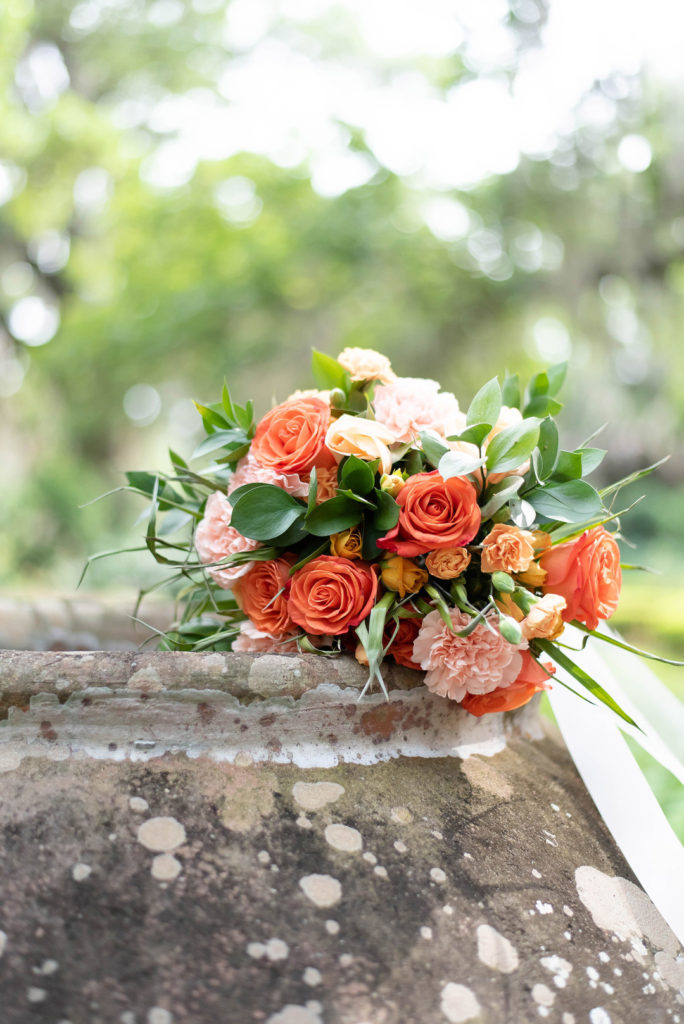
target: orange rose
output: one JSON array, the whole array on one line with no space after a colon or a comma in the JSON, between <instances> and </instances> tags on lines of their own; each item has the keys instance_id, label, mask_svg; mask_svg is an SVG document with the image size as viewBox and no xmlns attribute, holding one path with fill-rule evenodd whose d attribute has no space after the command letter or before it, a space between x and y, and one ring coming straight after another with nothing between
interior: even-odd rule
<instances>
[{"instance_id":1,"label":"orange rose","mask_svg":"<svg viewBox=\"0 0 684 1024\"><path fill-rule=\"evenodd\" d=\"M618 545L611 534L602 527L595 527L573 542L556 545L542 555L539 563L547 572L547 579L543 588L545 593L554 593L564 597L567 605L562 614L564 621L576 620L583 623L590 629L596 629L599 620L609 618L617 607L621 586L620 554Z\"/></svg>"},{"instance_id":2,"label":"orange rose","mask_svg":"<svg viewBox=\"0 0 684 1024\"><path fill-rule=\"evenodd\" d=\"M457 477L444 480L438 471L413 475L409 478L396 499L400 507L399 523L376 543L378 547L407 557L411 557L437 549L463 546L471 541L479 529L481 518L475 487L465 478Z\"/></svg>"},{"instance_id":3,"label":"orange rose","mask_svg":"<svg viewBox=\"0 0 684 1024\"><path fill-rule=\"evenodd\" d=\"M454 579L459 577L469 566L471 559L470 553L464 547L446 548L433 551L428 554L425 563L430 574L440 579Z\"/></svg>"},{"instance_id":4,"label":"orange rose","mask_svg":"<svg viewBox=\"0 0 684 1024\"><path fill-rule=\"evenodd\" d=\"M534 538L530 532L513 525L496 524L482 542L481 566L482 572L491 573L498 571L510 572L523 572L528 569L534 555Z\"/></svg>"},{"instance_id":5,"label":"orange rose","mask_svg":"<svg viewBox=\"0 0 684 1024\"><path fill-rule=\"evenodd\" d=\"M288 613L287 592L278 593L289 585L289 573L292 562L284 558L280 558L273 560L255 562L248 574L240 578L232 587L233 592L239 605L257 629L276 638L294 632L296 628Z\"/></svg>"},{"instance_id":6,"label":"orange rose","mask_svg":"<svg viewBox=\"0 0 684 1024\"><path fill-rule=\"evenodd\" d=\"M292 578L288 604L289 613L293 621L304 628L307 633L325 635L340 635L363 620L374 604L378 586L378 577L371 567L363 562L353 562L345 558L327 555L320 555L296 572Z\"/></svg>"},{"instance_id":7,"label":"orange rose","mask_svg":"<svg viewBox=\"0 0 684 1024\"><path fill-rule=\"evenodd\" d=\"M555 594L547 593L537 603L533 605L522 623L522 631L524 639L543 638L553 640L560 636L564 628L562 613L566 606L565 598Z\"/></svg>"},{"instance_id":8,"label":"orange rose","mask_svg":"<svg viewBox=\"0 0 684 1024\"><path fill-rule=\"evenodd\" d=\"M383 636L383 644L385 648L392 639L388 654L392 656L397 663L409 668L420 670L420 664L413 660L413 645L420 629L422 619L418 616L399 619L399 627L393 641L392 638L395 630L395 623L391 620L386 624Z\"/></svg>"},{"instance_id":9,"label":"orange rose","mask_svg":"<svg viewBox=\"0 0 684 1024\"><path fill-rule=\"evenodd\" d=\"M522 651L523 666L516 680L507 687L499 687L485 694L467 694L461 703L468 712L478 717L490 713L514 710L529 702L536 692L551 688L547 680L555 670L550 663L539 664L528 651Z\"/></svg>"},{"instance_id":10,"label":"orange rose","mask_svg":"<svg viewBox=\"0 0 684 1024\"><path fill-rule=\"evenodd\" d=\"M330 410L328 405L318 397L310 396L291 399L278 405L265 415L258 425L251 446L251 453L261 465L286 473L302 473L310 471L315 464L331 465L331 456L324 445L325 437L330 421Z\"/></svg>"}]
</instances>

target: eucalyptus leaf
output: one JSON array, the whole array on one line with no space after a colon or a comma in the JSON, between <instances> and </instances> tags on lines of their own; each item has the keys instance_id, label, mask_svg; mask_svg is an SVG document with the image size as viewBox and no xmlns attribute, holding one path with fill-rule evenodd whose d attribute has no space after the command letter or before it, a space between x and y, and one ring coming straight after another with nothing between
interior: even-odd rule
<instances>
[{"instance_id":1,"label":"eucalyptus leaf","mask_svg":"<svg viewBox=\"0 0 684 1024\"><path fill-rule=\"evenodd\" d=\"M558 458L559 448L559 436L557 427L552 418L548 417L541 422L538 447L539 451L539 458L537 466L537 475L541 481L548 479L553 472Z\"/></svg>"},{"instance_id":2,"label":"eucalyptus leaf","mask_svg":"<svg viewBox=\"0 0 684 1024\"><path fill-rule=\"evenodd\" d=\"M563 406L561 403L547 395L539 395L532 398L526 405L524 409L524 415L527 417L535 416L541 418L548 416L555 416L562 410Z\"/></svg>"},{"instance_id":3,"label":"eucalyptus leaf","mask_svg":"<svg viewBox=\"0 0 684 1024\"><path fill-rule=\"evenodd\" d=\"M381 531L381 535L394 528L398 523L400 511L400 507L392 496L386 492L376 488L375 493L375 498L377 506L377 510L372 518L372 525L375 530Z\"/></svg>"},{"instance_id":4,"label":"eucalyptus leaf","mask_svg":"<svg viewBox=\"0 0 684 1024\"><path fill-rule=\"evenodd\" d=\"M507 371L502 389L502 400L504 405L510 408L520 408L521 400L521 394L518 374L509 374Z\"/></svg>"},{"instance_id":5,"label":"eucalyptus leaf","mask_svg":"<svg viewBox=\"0 0 684 1024\"><path fill-rule=\"evenodd\" d=\"M427 432L420 432L420 438L423 452L428 462L436 469L442 457L450 449L439 439L432 434Z\"/></svg>"},{"instance_id":6,"label":"eucalyptus leaf","mask_svg":"<svg viewBox=\"0 0 684 1024\"><path fill-rule=\"evenodd\" d=\"M508 503L512 495L516 494L521 487L524 481L521 476L514 476L505 477L492 491L488 499L482 507L481 512L482 520L486 520L492 516L501 508Z\"/></svg>"},{"instance_id":7,"label":"eucalyptus leaf","mask_svg":"<svg viewBox=\"0 0 684 1024\"><path fill-rule=\"evenodd\" d=\"M487 468L489 472L504 472L519 468L530 456L537 444L539 438L540 426L539 419L529 418L502 431L493 438L487 449Z\"/></svg>"},{"instance_id":8,"label":"eucalyptus leaf","mask_svg":"<svg viewBox=\"0 0 684 1024\"><path fill-rule=\"evenodd\" d=\"M363 510L359 503L343 495L338 495L318 505L310 512L306 513L305 524L307 531L315 536L324 537L342 531L358 524L362 518Z\"/></svg>"},{"instance_id":9,"label":"eucalyptus leaf","mask_svg":"<svg viewBox=\"0 0 684 1024\"><path fill-rule=\"evenodd\" d=\"M232 428L226 430L222 429L214 432L204 439L196 448L191 457L193 460L222 448L230 446L235 447L245 444L248 440L244 431L240 428Z\"/></svg>"},{"instance_id":10,"label":"eucalyptus leaf","mask_svg":"<svg viewBox=\"0 0 684 1024\"><path fill-rule=\"evenodd\" d=\"M502 393L498 378L494 377L485 384L475 395L468 409L466 421L467 426L486 423L492 426L497 423L502 404Z\"/></svg>"},{"instance_id":11,"label":"eucalyptus leaf","mask_svg":"<svg viewBox=\"0 0 684 1024\"><path fill-rule=\"evenodd\" d=\"M261 483L240 488L230 497L238 496L233 505L231 524L242 536L261 541L277 539L305 514L305 507L297 500L275 485Z\"/></svg>"},{"instance_id":12,"label":"eucalyptus leaf","mask_svg":"<svg viewBox=\"0 0 684 1024\"><path fill-rule=\"evenodd\" d=\"M577 452L560 451L558 458L557 463L552 476L553 480L562 482L572 480L581 479L583 472L583 462L582 455Z\"/></svg>"},{"instance_id":13,"label":"eucalyptus leaf","mask_svg":"<svg viewBox=\"0 0 684 1024\"><path fill-rule=\"evenodd\" d=\"M322 390L329 390L339 387L347 396L351 387L351 380L350 375L336 359L313 348L312 353L312 374L317 387Z\"/></svg>"},{"instance_id":14,"label":"eucalyptus leaf","mask_svg":"<svg viewBox=\"0 0 684 1024\"><path fill-rule=\"evenodd\" d=\"M522 529L529 529L534 523L536 519L536 513L534 507L526 500L517 498L510 501L510 518L515 525Z\"/></svg>"},{"instance_id":15,"label":"eucalyptus leaf","mask_svg":"<svg viewBox=\"0 0 684 1024\"><path fill-rule=\"evenodd\" d=\"M537 512L551 520L568 523L580 522L599 515L603 508L601 498L596 490L584 480L573 480L562 483L552 483L543 488L537 488L526 494L526 498Z\"/></svg>"},{"instance_id":16,"label":"eucalyptus leaf","mask_svg":"<svg viewBox=\"0 0 684 1024\"><path fill-rule=\"evenodd\" d=\"M582 460L582 476L585 477L591 474L603 461L607 454L607 450L596 448L590 448L586 447L577 450Z\"/></svg>"},{"instance_id":17,"label":"eucalyptus leaf","mask_svg":"<svg viewBox=\"0 0 684 1024\"><path fill-rule=\"evenodd\" d=\"M440 460L438 466L438 470L443 479L445 480L455 477L462 477L474 472L486 464L486 458L482 457L475 457L469 454L457 451L447 451Z\"/></svg>"},{"instance_id":18,"label":"eucalyptus leaf","mask_svg":"<svg viewBox=\"0 0 684 1024\"><path fill-rule=\"evenodd\" d=\"M448 438L449 441L457 441L475 444L479 447L487 436L491 431L492 425L488 423L477 423L469 427L460 434Z\"/></svg>"},{"instance_id":19,"label":"eucalyptus leaf","mask_svg":"<svg viewBox=\"0 0 684 1024\"><path fill-rule=\"evenodd\" d=\"M339 478L341 487L355 492L359 495L366 495L373 489L377 467L377 460L371 463L362 460L352 455L345 459L341 467Z\"/></svg>"}]
</instances>

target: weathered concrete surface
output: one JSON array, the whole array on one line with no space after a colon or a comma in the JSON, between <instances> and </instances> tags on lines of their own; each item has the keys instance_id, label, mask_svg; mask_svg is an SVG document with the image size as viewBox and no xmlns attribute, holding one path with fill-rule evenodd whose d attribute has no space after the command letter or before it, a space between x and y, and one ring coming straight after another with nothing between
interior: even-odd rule
<instances>
[{"instance_id":1,"label":"weathered concrete surface","mask_svg":"<svg viewBox=\"0 0 684 1024\"><path fill-rule=\"evenodd\" d=\"M389 706L342 701L343 689L326 683L300 697L226 694L209 671L190 690L77 688L65 705L56 694L33 695L28 711L14 707L0 732L0 1020L2 1024L525 1024L540 1019L560 1024L664 1024L684 1020L684 960L673 936L636 883L600 819L565 750L554 738L522 739L536 734L528 710L506 718L492 715L494 732L478 746L469 743L465 713L444 701L440 729L451 723L453 750L487 750L492 756L394 756L405 735L431 737L436 712L425 691L397 690ZM250 731L262 709L254 750L267 739L258 764L243 747L230 764L213 756L188 757L196 732ZM279 713L309 724L308 768L278 761ZM351 723L351 735L372 740L363 763L321 767L323 752L340 741L332 726ZM119 745L120 734L138 728L136 711L148 705L145 728L151 746L139 751ZM168 748L169 730L186 720L168 711L177 705L193 714L184 751ZM309 710L324 697L329 705L326 725ZM412 703L422 691L427 701L419 715ZM97 733L97 759L86 748ZM234 701L231 727L225 701Z\"/></svg>"}]
</instances>

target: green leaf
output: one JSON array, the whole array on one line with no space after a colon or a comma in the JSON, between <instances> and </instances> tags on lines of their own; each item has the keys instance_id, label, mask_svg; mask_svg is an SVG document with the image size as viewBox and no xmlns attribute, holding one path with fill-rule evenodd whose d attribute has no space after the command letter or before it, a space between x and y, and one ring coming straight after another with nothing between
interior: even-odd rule
<instances>
[{"instance_id":1,"label":"green leaf","mask_svg":"<svg viewBox=\"0 0 684 1024\"><path fill-rule=\"evenodd\" d=\"M510 374L506 371L502 392L502 400L504 405L511 408L520 408L521 400L521 394L518 374Z\"/></svg>"},{"instance_id":2,"label":"green leaf","mask_svg":"<svg viewBox=\"0 0 684 1024\"><path fill-rule=\"evenodd\" d=\"M582 476L585 477L589 475L601 464L607 453L607 451L603 449L585 447L577 450L581 457L582 461Z\"/></svg>"},{"instance_id":3,"label":"green leaf","mask_svg":"<svg viewBox=\"0 0 684 1024\"><path fill-rule=\"evenodd\" d=\"M316 507L317 497L317 475L316 468L311 468L308 492L307 509L307 513L311 512Z\"/></svg>"},{"instance_id":4,"label":"green leaf","mask_svg":"<svg viewBox=\"0 0 684 1024\"><path fill-rule=\"evenodd\" d=\"M224 416L209 407L193 402L202 418L205 428L209 426L213 428L225 429L231 426Z\"/></svg>"},{"instance_id":5,"label":"green leaf","mask_svg":"<svg viewBox=\"0 0 684 1024\"><path fill-rule=\"evenodd\" d=\"M537 470L537 474L540 480L545 480L552 474L558 458L559 444L558 428L552 418L546 417L540 425L539 444L539 451L540 455Z\"/></svg>"},{"instance_id":6,"label":"green leaf","mask_svg":"<svg viewBox=\"0 0 684 1024\"><path fill-rule=\"evenodd\" d=\"M529 393L530 399L541 396L547 396L549 393L549 379L546 372L542 371L534 376L530 382L529 387Z\"/></svg>"},{"instance_id":7,"label":"green leaf","mask_svg":"<svg viewBox=\"0 0 684 1024\"><path fill-rule=\"evenodd\" d=\"M540 395L531 399L525 406L524 413L526 417L536 417L543 418L547 416L555 416L561 411L563 407L561 403L546 395Z\"/></svg>"},{"instance_id":8,"label":"green leaf","mask_svg":"<svg viewBox=\"0 0 684 1024\"><path fill-rule=\"evenodd\" d=\"M440 460L438 466L438 471L444 480L455 477L462 477L474 472L486 464L486 457L475 457L469 454L457 451L447 451Z\"/></svg>"},{"instance_id":9,"label":"green leaf","mask_svg":"<svg viewBox=\"0 0 684 1024\"><path fill-rule=\"evenodd\" d=\"M359 503L343 495L338 495L315 507L312 511L307 514L304 522L308 531L315 536L325 537L349 528L358 524L362 517L362 508Z\"/></svg>"},{"instance_id":10,"label":"green leaf","mask_svg":"<svg viewBox=\"0 0 684 1024\"><path fill-rule=\"evenodd\" d=\"M560 451L556 466L553 473L553 479L560 482L580 479L582 477L583 461L581 454L574 452Z\"/></svg>"},{"instance_id":11,"label":"green leaf","mask_svg":"<svg viewBox=\"0 0 684 1024\"><path fill-rule=\"evenodd\" d=\"M669 460L670 456L668 455L653 464L641 470L635 472L608 486L600 491L601 498L603 498L635 482L651 473Z\"/></svg>"},{"instance_id":12,"label":"green leaf","mask_svg":"<svg viewBox=\"0 0 684 1024\"><path fill-rule=\"evenodd\" d=\"M469 427L460 434L448 438L449 441L458 441L470 443L480 446L492 429L490 423L477 423Z\"/></svg>"},{"instance_id":13,"label":"green leaf","mask_svg":"<svg viewBox=\"0 0 684 1024\"><path fill-rule=\"evenodd\" d=\"M250 441L246 439L244 444L239 444L229 450L228 454L214 460L217 464L227 464L225 465L236 463L245 455L250 451Z\"/></svg>"},{"instance_id":14,"label":"green leaf","mask_svg":"<svg viewBox=\"0 0 684 1024\"><path fill-rule=\"evenodd\" d=\"M375 495L377 506L377 510L372 518L372 525L375 530L381 531L381 535L392 529L397 523L399 519L400 507L391 495L380 489L375 489Z\"/></svg>"},{"instance_id":15,"label":"green leaf","mask_svg":"<svg viewBox=\"0 0 684 1024\"><path fill-rule=\"evenodd\" d=\"M517 493L524 481L522 477L518 476L506 477L493 488L488 499L481 509L481 516L483 520L491 517L501 508L508 503L511 496Z\"/></svg>"},{"instance_id":16,"label":"green leaf","mask_svg":"<svg viewBox=\"0 0 684 1024\"><path fill-rule=\"evenodd\" d=\"M405 458L405 471L409 477L411 476L424 471L423 457L421 452L414 448L409 450Z\"/></svg>"},{"instance_id":17,"label":"green leaf","mask_svg":"<svg viewBox=\"0 0 684 1024\"><path fill-rule=\"evenodd\" d=\"M537 512L551 520L567 523L579 522L600 515L603 506L599 493L584 480L573 480L568 482L550 484L543 488L537 488L526 494L526 498Z\"/></svg>"},{"instance_id":18,"label":"green leaf","mask_svg":"<svg viewBox=\"0 0 684 1024\"><path fill-rule=\"evenodd\" d=\"M305 508L300 502L275 485L259 483L254 485L250 484L236 490L230 499L238 498L234 501L231 521L231 525L245 537L262 541L278 539L290 527L305 514Z\"/></svg>"},{"instance_id":19,"label":"green leaf","mask_svg":"<svg viewBox=\"0 0 684 1024\"><path fill-rule=\"evenodd\" d=\"M431 434L426 432L420 432L420 438L423 450L426 460L436 469L441 458L449 449L442 441Z\"/></svg>"},{"instance_id":20,"label":"green leaf","mask_svg":"<svg viewBox=\"0 0 684 1024\"><path fill-rule=\"evenodd\" d=\"M493 438L487 449L487 468L489 472L504 472L519 468L531 454L538 442L540 430L539 419L523 419L525 420L502 431Z\"/></svg>"},{"instance_id":21,"label":"green leaf","mask_svg":"<svg viewBox=\"0 0 684 1024\"><path fill-rule=\"evenodd\" d=\"M345 497L355 502L366 506L372 509L376 509L377 506L371 501L352 490L346 489L338 488L337 494Z\"/></svg>"},{"instance_id":22,"label":"green leaf","mask_svg":"<svg viewBox=\"0 0 684 1024\"><path fill-rule=\"evenodd\" d=\"M565 361L553 365L547 369L546 374L549 383L548 394L554 396L558 394L562 387L567 373L568 363Z\"/></svg>"},{"instance_id":23,"label":"green leaf","mask_svg":"<svg viewBox=\"0 0 684 1024\"><path fill-rule=\"evenodd\" d=\"M502 393L497 377L494 377L481 388L474 397L468 409L466 422L468 426L486 423L494 426L498 419L502 404Z\"/></svg>"},{"instance_id":24,"label":"green leaf","mask_svg":"<svg viewBox=\"0 0 684 1024\"><path fill-rule=\"evenodd\" d=\"M534 523L536 518L535 508L527 501L516 497L510 503L510 520L517 526L522 529L530 529Z\"/></svg>"},{"instance_id":25,"label":"green leaf","mask_svg":"<svg viewBox=\"0 0 684 1024\"><path fill-rule=\"evenodd\" d=\"M670 659L643 650L633 646L608 633L601 632L597 630L592 630L575 620L572 624L587 635L637 655L644 658L662 663L680 667L684 666L684 662ZM645 568L640 566L628 568Z\"/></svg>"},{"instance_id":26,"label":"green leaf","mask_svg":"<svg viewBox=\"0 0 684 1024\"><path fill-rule=\"evenodd\" d=\"M341 487L355 492L360 495L368 494L373 489L378 462L370 463L351 455L342 463L339 479Z\"/></svg>"},{"instance_id":27,"label":"green leaf","mask_svg":"<svg viewBox=\"0 0 684 1024\"><path fill-rule=\"evenodd\" d=\"M610 709L631 726L639 728L633 720L604 689L601 685L582 669L573 662L563 651L550 641L546 640L536 640L537 646L547 653L558 665L566 670L575 680L583 686L598 700Z\"/></svg>"},{"instance_id":28,"label":"green leaf","mask_svg":"<svg viewBox=\"0 0 684 1024\"><path fill-rule=\"evenodd\" d=\"M232 423L236 423L235 411L225 379L224 380L222 394L222 405L227 418Z\"/></svg>"},{"instance_id":29,"label":"green leaf","mask_svg":"<svg viewBox=\"0 0 684 1024\"><path fill-rule=\"evenodd\" d=\"M242 429L235 428L218 430L206 437L196 448L191 457L192 461L193 460L222 448L230 447L234 448L246 444L248 439Z\"/></svg>"},{"instance_id":30,"label":"green leaf","mask_svg":"<svg viewBox=\"0 0 684 1024\"><path fill-rule=\"evenodd\" d=\"M312 374L317 387L322 390L340 388L348 396L351 386L351 380L350 375L338 361L325 353L312 349Z\"/></svg>"}]
</instances>

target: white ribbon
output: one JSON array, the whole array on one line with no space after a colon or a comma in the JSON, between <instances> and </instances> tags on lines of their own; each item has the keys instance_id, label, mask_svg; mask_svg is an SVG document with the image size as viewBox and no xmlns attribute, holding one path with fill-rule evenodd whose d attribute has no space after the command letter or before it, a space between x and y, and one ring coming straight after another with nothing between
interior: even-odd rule
<instances>
[{"instance_id":1,"label":"white ribbon","mask_svg":"<svg viewBox=\"0 0 684 1024\"><path fill-rule=\"evenodd\" d=\"M570 652L570 657L596 680L639 725L643 733L628 726L602 706L593 706L578 698L559 683L561 677L577 690L582 689L558 666L555 684L549 696L558 725L577 768L598 810L630 867L661 915L684 946L684 849L667 820L619 729L635 739L683 784L684 768L678 755L684 738L684 710L677 700L637 656L592 639L583 652ZM582 634L567 628L562 639L579 646ZM610 669L619 670L622 686Z\"/></svg>"}]
</instances>

